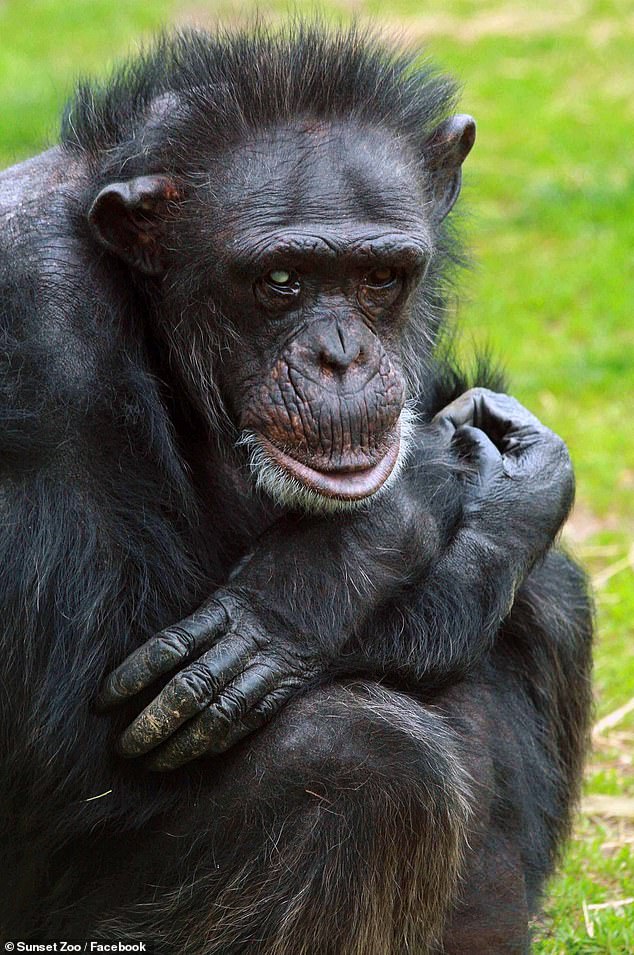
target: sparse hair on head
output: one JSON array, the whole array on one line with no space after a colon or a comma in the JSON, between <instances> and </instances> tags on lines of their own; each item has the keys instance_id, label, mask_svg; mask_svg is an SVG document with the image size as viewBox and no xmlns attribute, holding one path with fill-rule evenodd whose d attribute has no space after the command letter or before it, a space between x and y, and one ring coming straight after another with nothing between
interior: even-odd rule
<instances>
[{"instance_id":1,"label":"sparse hair on head","mask_svg":"<svg viewBox=\"0 0 634 955\"><path fill-rule=\"evenodd\" d=\"M189 31L163 36L147 50L116 69L106 83L81 82L66 109L62 125L62 143L67 149L97 155L105 151L130 160L136 139L145 135L144 152L153 147L147 140L147 126L159 104L177 100L180 108L160 117L169 126L169 154L182 162L200 153L201 143L232 142L250 130L308 115L323 118L349 118L384 125L419 145L454 106L458 89L454 81L437 70L419 51L400 51L381 41L373 32L354 25L339 29L298 21L274 30L261 26L233 32L210 33Z\"/></svg>"}]
</instances>

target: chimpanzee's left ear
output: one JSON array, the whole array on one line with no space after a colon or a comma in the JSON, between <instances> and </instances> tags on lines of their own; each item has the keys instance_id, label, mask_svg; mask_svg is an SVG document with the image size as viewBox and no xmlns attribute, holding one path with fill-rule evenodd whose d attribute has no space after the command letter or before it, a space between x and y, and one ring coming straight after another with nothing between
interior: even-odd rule
<instances>
[{"instance_id":1,"label":"chimpanzee's left ear","mask_svg":"<svg viewBox=\"0 0 634 955\"><path fill-rule=\"evenodd\" d=\"M425 164L429 176L433 203L432 216L436 222L441 221L450 211L459 195L461 182L461 165L475 143L476 125L474 119L465 113L448 118L436 128L425 142L424 149Z\"/></svg>"},{"instance_id":2,"label":"chimpanzee's left ear","mask_svg":"<svg viewBox=\"0 0 634 955\"><path fill-rule=\"evenodd\" d=\"M88 214L88 220L93 233L102 245L142 272L149 275L160 275L165 269L165 253L164 248L168 203L178 198L178 192L172 180L163 175L152 175L110 184L102 189L95 199Z\"/></svg>"}]
</instances>

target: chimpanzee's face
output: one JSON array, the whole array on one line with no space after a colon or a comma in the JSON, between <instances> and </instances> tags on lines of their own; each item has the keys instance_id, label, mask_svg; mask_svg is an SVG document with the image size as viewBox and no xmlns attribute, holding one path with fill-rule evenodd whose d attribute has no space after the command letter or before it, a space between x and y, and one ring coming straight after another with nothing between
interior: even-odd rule
<instances>
[{"instance_id":1,"label":"chimpanzee's face","mask_svg":"<svg viewBox=\"0 0 634 955\"><path fill-rule=\"evenodd\" d=\"M406 420L403 411L406 394L399 347L412 289L422 280L431 251L431 238L423 217L424 199L402 153L382 134L341 126L321 125L278 130L242 147L224 167L225 176L213 182L219 236L212 292L222 299L222 310L239 332L239 343L224 361L222 387L260 483L279 498L322 506L360 502L377 492L394 472L404 453Z\"/></svg>"},{"instance_id":2,"label":"chimpanzee's face","mask_svg":"<svg viewBox=\"0 0 634 955\"><path fill-rule=\"evenodd\" d=\"M410 155L404 139L388 129L363 126L354 122L300 122L264 129L211 157L192 157L192 172L181 181L161 173L109 184L95 198L88 217L96 239L142 273L162 277L157 319L200 407L211 409L218 391L248 452L257 482L278 500L321 509L352 506L373 496L397 473L407 441L406 387L402 364L402 345L414 289L423 282L438 224L458 197L461 164L473 144L476 126L470 116L455 116L439 125L425 141L422 158Z\"/></svg>"}]
</instances>

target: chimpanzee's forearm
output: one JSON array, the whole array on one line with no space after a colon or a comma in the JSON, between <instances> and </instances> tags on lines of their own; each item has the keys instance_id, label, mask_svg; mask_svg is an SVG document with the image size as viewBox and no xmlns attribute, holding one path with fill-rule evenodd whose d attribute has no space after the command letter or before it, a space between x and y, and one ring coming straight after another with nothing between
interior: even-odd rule
<instances>
[{"instance_id":1,"label":"chimpanzee's forearm","mask_svg":"<svg viewBox=\"0 0 634 955\"><path fill-rule=\"evenodd\" d=\"M281 520L259 540L252 554L241 563L239 572L229 581L227 588L258 608L260 614L274 626L277 619L286 630L317 644L326 658L337 652L351 634L370 620L375 610L410 584L419 581L438 554L442 531L427 505L400 487L369 509L331 517L291 515Z\"/></svg>"},{"instance_id":2,"label":"chimpanzee's forearm","mask_svg":"<svg viewBox=\"0 0 634 955\"><path fill-rule=\"evenodd\" d=\"M465 673L475 665L493 644L500 624L511 608L516 590L530 571L532 563L497 546L473 529L464 526L458 532L440 561L428 570L423 578L406 586L387 600L354 636L345 649L358 664L379 672L400 671L429 686L443 683Z\"/></svg>"}]
</instances>

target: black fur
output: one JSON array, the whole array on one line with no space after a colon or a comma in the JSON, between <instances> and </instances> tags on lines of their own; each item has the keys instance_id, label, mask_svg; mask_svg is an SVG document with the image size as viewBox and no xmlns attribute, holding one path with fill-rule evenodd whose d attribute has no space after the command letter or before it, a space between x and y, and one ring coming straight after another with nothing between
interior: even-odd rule
<instances>
[{"instance_id":1,"label":"black fur","mask_svg":"<svg viewBox=\"0 0 634 955\"><path fill-rule=\"evenodd\" d=\"M486 533L463 542L464 466L439 443L430 418L473 384L501 390L501 377L482 363L469 381L438 343L448 283L461 254L447 223L437 228L435 254L404 346L410 392L423 421L402 487L366 514L307 518L256 495L220 421L228 410L193 400L184 383L172 340L155 329L161 293L98 250L85 222L89 200L112 179L162 172L190 185L200 184L207 158L258 130L304 116L366 122L404 140L409 155L421 157L429 134L455 104L455 86L423 61L391 52L366 36L301 27L277 35L185 36L164 40L101 88L83 84L65 113L61 149L0 176L0 464L1 472L0 841L5 879L0 895L2 938L155 939L165 955L307 955L504 954L528 951L528 923L566 833L578 788L588 721L591 618L583 575L564 555L533 543L547 518L538 510L486 514ZM299 631L326 639L348 623L341 649L270 724L212 761L199 760L172 774L153 773L116 755L114 741L140 708L137 700L112 714L98 713L95 701L104 677L146 639L193 611L228 580L238 560L264 548L265 558L240 592L265 619L288 603ZM199 288L200 260L183 243L163 285L193 299ZM519 580L509 553L494 543L507 526L527 547ZM213 360L236 344L221 322Z\"/></svg>"},{"instance_id":2,"label":"black fur","mask_svg":"<svg viewBox=\"0 0 634 955\"><path fill-rule=\"evenodd\" d=\"M102 163L104 150L122 149L129 160L137 136L148 135L145 125L157 98L174 91L185 95L186 124L180 125L178 116L160 115L160 122L178 134L167 147L167 161L190 168L192 154L201 155L201 137L217 148L232 140L240 142L246 131L294 119L304 114L375 121L410 139L420 155L427 136L456 103L457 85L416 53L406 54L390 50L375 38L354 28L337 34L301 24L273 35L266 32L211 35L200 33L186 33L159 41L148 53L119 70L105 86L82 84L63 115L62 142L70 149L95 156ZM165 147L164 125L157 139Z\"/></svg>"}]
</instances>

